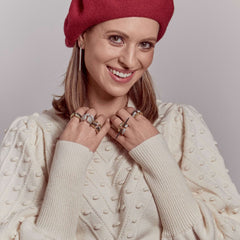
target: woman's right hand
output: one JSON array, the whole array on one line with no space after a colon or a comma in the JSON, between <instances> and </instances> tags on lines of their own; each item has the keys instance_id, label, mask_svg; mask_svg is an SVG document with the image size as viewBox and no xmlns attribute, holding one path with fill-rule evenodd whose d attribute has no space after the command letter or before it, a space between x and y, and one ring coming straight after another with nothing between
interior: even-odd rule
<instances>
[{"instance_id":1,"label":"woman's right hand","mask_svg":"<svg viewBox=\"0 0 240 240\"><path fill-rule=\"evenodd\" d=\"M87 113L95 117L95 121L99 122L102 126L101 130L97 133L96 132L94 128L90 126L90 124L86 121L81 121L76 117L71 118L61 135L60 134L59 140L62 140L69 141L81 144L89 148L91 152L95 152L100 143L103 138L108 132L110 128L110 122L108 118L106 121L106 117L102 114L96 116L96 110L92 108L90 109L87 107L80 107L76 112L80 114L82 116Z\"/></svg>"}]
</instances>

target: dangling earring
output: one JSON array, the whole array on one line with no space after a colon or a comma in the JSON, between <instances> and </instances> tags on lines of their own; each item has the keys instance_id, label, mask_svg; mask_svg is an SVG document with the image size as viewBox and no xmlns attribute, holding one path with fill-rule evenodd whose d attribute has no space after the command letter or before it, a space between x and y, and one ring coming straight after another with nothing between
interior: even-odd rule
<instances>
[{"instance_id":1,"label":"dangling earring","mask_svg":"<svg viewBox=\"0 0 240 240\"><path fill-rule=\"evenodd\" d=\"M82 61L82 49L83 48L79 47L79 71L81 71Z\"/></svg>"}]
</instances>

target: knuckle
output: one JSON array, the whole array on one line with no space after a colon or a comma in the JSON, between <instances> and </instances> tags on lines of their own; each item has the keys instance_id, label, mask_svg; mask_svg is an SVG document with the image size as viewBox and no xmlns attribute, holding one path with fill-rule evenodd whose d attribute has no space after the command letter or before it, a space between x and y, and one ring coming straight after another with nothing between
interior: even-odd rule
<instances>
[{"instance_id":1,"label":"knuckle","mask_svg":"<svg viewBox=\"0 0 240 240\"><path fill-rule=\"evenodd\" d=\"M78 108L77 108L76 112L80 112L85 111L89 109L88 107L80 107Z\"/></svg>"},{"instance_id":2,"label":"knuckle","mask_svg":"<svg viewBox=\"0 0 240 240\"><path fill-rule=\"evenodd\" d=\"M117 117L118 116L114 115L113 116L112 115L110 119L113 123L117 118Z\"/></svg>"},{"instance_id":3,"label":"knuckle","mask_svg":"<svg viewBox=\"0 0 240 240\"><path fill-rule=\"evenodd\" d=\"M101 118L105 119L107 117L103 114L99 114L98 116L97 114L97 118Z\"/></svg>"},{"instance_id":4,"label":"knuckle","mask_svg":"<svg viewBox=\"0 0 240 240\"><path fill-rule=\"evenodd\" d=\"M136 110L132 107L127 107L127 110L132 111Z\"/></svg>"},{"instance_id":5,"label":"knuckle","mask_svg":"<svg viewBox=\"0 0 240 240\"><path fill-rule=\"evenodd\" d=\"M122 114L120 113L124 110L121 109L117 111L116 114L117 115Z\"/></svg>"},{"instance_id":6,"label":"knuckle","mask_svg":"<svg viewBox=\"0 0 240 240\"><path fill-rule=\"evenodd\" d=\"M82 107L82 110L85 111L89 110L89 107Z\"/></svg>"},{"instance_id":7,"label":"knuckle","mask_svg":"<svg viewBox=\"0 0 240 240\"><path fill-rule=\"evenodd\" d=\"M89 108L91 109L87 109L92 112L96 112L97 111L93 108Z\"/></svg>"},{"instance_id":8,"label":"knuckle","mask_svg":"<svg viewBox=\"0 0 240 240\"><path fill-rule=\"evenodd\" d=\"M69 121L67 126L70 127L72 127L76 125L77 123L76 119L72 118L73 119L69 119L71 120Z\"/></svg>"}]
</instances>

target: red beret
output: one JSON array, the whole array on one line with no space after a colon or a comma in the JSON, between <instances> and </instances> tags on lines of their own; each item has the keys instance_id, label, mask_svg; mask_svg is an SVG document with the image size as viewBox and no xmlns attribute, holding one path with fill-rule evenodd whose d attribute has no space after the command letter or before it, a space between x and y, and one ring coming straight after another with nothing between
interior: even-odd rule
<instances>
[{"instance_id":1,"label":"red beret","mask_svg":"<svg viewBox=\"0 0 240 240\"><path fill-rule=\"evenodd\" d=\"M69 11L64 23L65 42L67 47L73 47L76 41L81 34L90 27L102 22L109 20L126 17L144 17L152 19L158 22L160 26L160 30L158 36L159 41L165 32L169 22L173 14L174 8L173 0L72 0Z\"/></svg>"}]
</instances>

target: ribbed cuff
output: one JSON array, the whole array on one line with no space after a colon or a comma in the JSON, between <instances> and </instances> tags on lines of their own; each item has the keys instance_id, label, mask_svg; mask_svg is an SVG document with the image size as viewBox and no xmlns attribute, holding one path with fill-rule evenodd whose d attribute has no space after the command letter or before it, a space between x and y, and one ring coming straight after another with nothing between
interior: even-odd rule
<instances>
[{"instance_id":1,"label":"ribbed cuff","mask_svg":"<svg viewBox=\"0 0 240 240\"><path fill-rule=\"evenodd\" d=\"M49 232L50 234L58 239L71 240L75 237L80 206L80 197L81 195L87 167L93 155L93 153L85 146L72 142L61 140L57 142L52 164L48 183L44 197L44 200L37 221L36 226L45 232Z\"/></svg>"},{"instance_id":2,"label":"ribbed cuff","mask_svg":"<svg viewBox=\"0 0 240 240\"><path fill-rule=\"evenodd\" d=\"M48 235L44 232L37 228L34 223L30 222L27 220L26 220L21 224L19 232L20 238L20 239L27 240L57 240L56 238L52 238L52 237Z\"/></svg>"},{"instance_id":3,"label":"ribbed cuff","mask_svg":"<svg viewBox=\"0 0 240 240\"><path fill-rule=\"evenodd\" d=\"M150 138L137 146L129 152L130 156L142 167L146 180L152 192L155 202L157 206L165 234L168 235L174 235L192 227L201 221L202 217L198 206L186 184L185 180L177 163L171 154L166 142L161 134L158 134Z\"/></svg>"}]
</instances>

